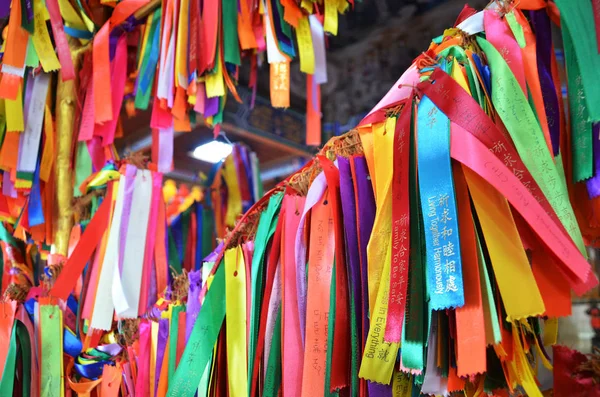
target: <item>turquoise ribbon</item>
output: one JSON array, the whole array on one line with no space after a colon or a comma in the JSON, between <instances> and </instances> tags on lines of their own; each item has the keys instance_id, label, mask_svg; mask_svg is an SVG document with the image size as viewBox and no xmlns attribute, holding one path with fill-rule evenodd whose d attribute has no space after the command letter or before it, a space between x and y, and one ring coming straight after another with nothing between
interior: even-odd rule
<instances>
[{"instance_id":1,"label":"turquoise ribbon","mask_svg":"<svg viewBox=\"0 0 600 397\"><path fill-rule=\"evenodd\" d=\"M87 40L91 40L93 37L93 33L83 30L72 28L73 27L64 26L64 32L70 36L74 37L75 38Z\"/></svg>"},{"instance_id":2,"label":"turquoise ribbon","mask_svg":"<svg viewBox=\"0 0 600 397\"><path fill-rule=\"evenodd\" d=\"M423 96L419 105L417 118L418 126L418 156L419 188L424 227L426 254L426 284L428 296L430 300L430 311L464 306L464 298L458 222L450 158L450 121L433 103L428 97Z\"/></svg>"}]
</instances>

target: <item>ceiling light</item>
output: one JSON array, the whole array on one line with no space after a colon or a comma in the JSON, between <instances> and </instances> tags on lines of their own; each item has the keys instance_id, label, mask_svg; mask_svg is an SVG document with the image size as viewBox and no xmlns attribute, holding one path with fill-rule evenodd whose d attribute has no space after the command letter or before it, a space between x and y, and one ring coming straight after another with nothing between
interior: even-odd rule
<instances>
[{"instance_id":1,"label":"ceiling light","mask_svg":"<svg viewBox=\"0 0 600 397\"><path fill-rule=\"evenodd\" d=\"M195 148L191 155L195 158L199 160L211 163L217 163L221 161L227 157L232 152L233 148L231 144L226 143L219 141L211 141Z\"/></svg>"}]
</instances>

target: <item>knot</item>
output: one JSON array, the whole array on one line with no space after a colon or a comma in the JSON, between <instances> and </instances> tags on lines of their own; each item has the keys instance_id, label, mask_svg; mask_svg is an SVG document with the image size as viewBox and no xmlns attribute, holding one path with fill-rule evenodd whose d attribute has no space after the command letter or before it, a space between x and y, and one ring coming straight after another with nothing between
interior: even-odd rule
<instances>
[{"instance_id":1,"label":"knot","mask_svg":"<svg viewBox=\"0 0 600 397\"><path fill-rule=\"evenodd\" d=\"M434 67L438 64L437 60L437 56L433 50L426 50L428 51L424 52L416 58L414 62L417 68L420 70L430 67Z\"/></svg>"}]
</instances>

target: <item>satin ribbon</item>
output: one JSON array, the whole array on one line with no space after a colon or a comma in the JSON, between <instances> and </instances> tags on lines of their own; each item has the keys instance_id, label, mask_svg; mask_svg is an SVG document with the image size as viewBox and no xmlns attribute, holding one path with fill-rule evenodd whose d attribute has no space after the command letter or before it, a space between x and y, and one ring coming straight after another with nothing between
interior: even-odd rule
<instances>
[{"instance_id":1,"label":"satin ribbon","mask_svg":"<svg viewBox=\"0 0 600 397\"><path fill-rule=\"evenodd\" d=\"M393 342L400 342L407 298L408 272L408 262L410 242L410 221L409 198L409 162L411 127L412 103L408 103L411 109L406 108L396 122L396 129L394 133L394 153L393 157L394 167L392 186L392 261L390 281L390 297L388 319L386 326L385 340Z\"/></svg>"},{"instance_id":2,"label":"satin ribbon","mask_svg":"<svg viewBox=\"0 0 600 397\"><path fill-rule=\"evenodd\" d=\"M280 294L281 290L280 277L278 277L278 272L281 252L280 249L272 249L269 253L266 264L266 273L264 294L262 298L258 330L258 336L256 340L256 346L255 355L253 359L253 368L251 382L251 391L253 396L258 395L261 391L259 379L260 379L260 361L268 359L267 355L269 351L270 347L269 343L275 318L274 314L276 310L276 306L280 303ZM284 213L280 212L276 224L271 247L280 247L281 243L283 228Z\"/></svg>"},{"instance_id":3,"label":"satin ribbon","mask_svg":"<svg viewBox=\"0 0 600 397\"><path fill-rule=\"evenodd\" d=\"M56 281L50 291L50 296L56 297L65 300L73 289L82 271L105 231L109 220L110 210L110 200L104 200L92 218L80 241L71 255L68 259ZM110 184L107 192L112 192Z\"/></svg>"},{"instance_id":4,"label":"satin ribbon","mask_svg":"<svg viewBox=\"0 0 600 397\"><path fill-rule=\"evenodd\" d=\"M40 379L41 395L63 396L64 390L63 365L63 350L61 333L62 323L62 313L58 306L46 305L39 306L39 315L40 321L39 325L40 333L41 354L40 369Z\"/></svg>"},{"instance_id":5,"label":"satin ribbon","mask_svg":"<svg viewBox=\"0 0 600 397\"><path fill-rule=\"evenodd\" d=\"M367 339L369 327L368 309L367 254L367 247L372 230L375 216L376 208L371 178L368 173L368 168L366 159L362 156L356 156L351 158L350 167L354 188L354 196L356 203L356 211L354 215L356 218L356 230L358 238L358 249L360 264L360 285L361 307L360 320L362 332L358 336L360 349L358 353L361 355ZM367 393L368 382L364 380L359 380L360 393Z\"/></svg>"},{"instance_id":6,"label":"satin ribbon","mask_svg":"<svg viewBox=\"0 0 600 397\"><path fill-rule=\"evenodd\" d=\"M329 340L333 348L331 352L332 361L330 381L330 390L339 390L349 386L350 380L348 375L350 369L351 357L349 348L350 344L349 306L348 277L344 240L343 223L340 192L340 175L336 165L325 156L318 155L317 157L326 177L328 188L328 202L331 206L333 221L335 241L335 258L336 268L334 273L335 283L335 299L333 299L334 311L330 306L330 315L333 311L335 316L331 316L335 329Z\"/></svg>"},{"instance_id":7,"label":"satin ribbon","mask_svg":"<svg viewBox=\"0 0 600 397\"><path fill-rule=\"evenodd\" d=\"M525 98L521 91L516 89L516 81L495 49L484 39L478 38L478 43L486 53L492 70L492 82L493 88L492 99L501 118L506 126L525 165L529 169L565 227L581 252L585 252L581 235L572 208L569 203L565 185L558 173L550 153L546 149L542 134L537 121L531 109L527 106ZM516 117L510 110L512 106L517 106L523 110L521 117ZM524 128L533 132L529 134L518 133Z\"/></svg>"},{"instance_id":8,"label":"satin ribbon","mask_svg":"<svg viewBox=\"0 0 600 397\"><path fill-rule=\"evenodd\" d=\"M580 71L580 67L575 54L573 40L565 23L561 30L565 52L565 61L567 69L568 96L570 116L571 136L571 149L573 152L573 178L576 183L595 175L594 161L597 161L594 152L595 143L597 140L591 132L592 125L589 121L589 112L586 103L582 77Z\"/></svg>"},{"instance_id":9,"label":"satin ribbon","mask_svg":"<svg viewBox=\"0 0 600 397\"><path fill-rule=\"evenodd\" d=\"M15 372L16 368L17 332L17 323L15 323L11 326L12 330L10 340L6 340L5 343L8 345L6 361L0 382L0 392L6 395L12 395L14 390Z\"/></svg>"},{"instance_id":10,"label":"satin ribbon","mask_svg":"<svg viewBox=\"0 0 600 397\"><path fill-rule=\"evenodd\" d=\"M108 230L108 239L97 284L97 289L100 293L96 292L94 302L90 326L95 329L106 330L110 330L112 326L114 307L112 294L105 294L104 291L108 291L112 287L114 274L114 268L119 266L118 250L119 242L119 231L122 220L122 216L126 178L125 176L121 176L120 181L116 182L113 188L113 196L106 196L105 200L114 208Z\"/></svg>"},{"instance_id":11,"label":"satin ribbon","mask_svg":"<svg viewBox=\"0 0 600 397\"><path fill-rule=\"evenodd\" d=\"M490 153L481 142L461 127L454 125L452 139L455 145L451 143L452 157L461 162L482 177L504 195L507 199L531 226L536 233L545 244L567 267L562 272L576 292L580 293L597 284L597 280L590 270L589 265L573 244L564 235L518 179L508 169L502 162Z\"/></svg>"},{"instance_id":12,"label":"satin ribbon","mask_svg":"<svg viewBox=\"0 0 600 397\"><path fill-rule=\"evenodd\" d=\"M536 39L537 64L539 77L546 115L552 146L554 156L559 155L560 131L560 125L561 117L556 89L551 70L551 65L554 49L552 40L550 19L546 10L529 11L530 19L535 31Z\"/></svg>"},{"instance_id":13,"label":"satin ribbon","mask_svg":"<svg viewBox=\"0 0 600 397\"><path fill-rule=\"evenodd\" d=\"M388 160L393 157L393 147L395 124L396 120L389 117L385 123L378 123L372 127L374 152L379 154L373 158L373 169L369 169L375 192L375 199L377 207L373 229L367 248L369 311L371 315L374 311L374 306L379 289L388 250L391 246L392 197L390 193L393 174L392 170L389 166Z\"/></svg>"},{"instance_id":14,"label":"satin ribbon","mask_svg":"<svg viewBox=\"0 0 600 397\"><path fill-rule=\"evenodd\" d=\"M201 309L186 348L181 358L182 365L178 367L174 375L169 382L167 397L191 397L195 394L205 367L208 363L218 336L225 314L225 273L224 266L219 266L216 272Z\"/></svg>"},{"instance_id":15,"label":"satin ribbon","mask_svg":"<svg viewBox=\"0 0 600 397\"><path fill-rule=\"evenodd\" d=\"M302 391L302 396L311 396L323 394L325 387L327 347L328 335L327 329L328 325L327 319L328 313L332 310L329 304L332 270L334 260L335 238L333 227L333 216L332 208L327 199L327 194L335 194L327 190L322 197L315 205L312 210L311 219L310 242L308 276L308 299L306 311L307 315L307 320Z\"/></svg>"},{"instance_id":16,"label":"satin ribbon","mask_svg":"<svg viewBox=\"0 0 600 397\"><path fill-rule=\"evenodd\" d=\"M356 213L357 215L357 206L355 196L355 189L353 183L352 168L350 162L354 160L339 156L337 157L340 175L340 189L341 205L343 216L343 222L345 238L345 245L348 251L350 306L350 322L351 332L350 361L351 365L350 369L351 393L358 394L358 364L362 351L361 334L362 336L362 317L363 309L362 304L361 281L361 272L358 235Z\"/></svg>"},{"instance_id":17,"label":"satin ribbon","mask_svg":"<svg viewBox=\"0 0 600 397\"><path fill-rule=\"evenodd\" d=\"M151 324L147 321L142 321L139 326L139 333L140 337L139 341L140 353L137 364L137 374L135 392L136 395L149 395L150 379L150 355L151 349L150 345L151 339Z\"/></svg>"},{"instance_id":18,"label":"satin ribbon","mask_svg":"<svg viewBox=\"0 0 600 397\"><path fill-rule=\"evenodd\" d=\"M600 55L597 50L597 44L595 39L595 32L594 14L591 1L587 1L574 3L564 0L557 0L556 4L560 10L561 20L573 38L574 48L583 81L583 89L585 93L585 98L591 121L595 122L600 120L600 104L598 100L600 96L600 91L592 82L600 64Z\"/></svg>"},{"instance_id":19,"label":"satin ribbon","mask_svg":"<svg viewBox=\"0 0 600 397\"><path fill-rule=\"evenodd\" d=\"M532 272L507 203L498 192L491 189L484 181L473 175L473 171L467 170L465 174L471 195L475 205L494 271L495 279L498 284L506 312L509 321L513 321L541 315L545 310L542 298Z\"/></svg>"},{"instance_id":20,"label":"satin ribbon","mask_svg":"<svg viewBox=\"0 0 600 397\"><path fill-rule=\"evenodd\" d=\"M431 101L427 96L423 96L418 107L418 164L420 199L423 216L426 251L426 282L430 308L434 310L441 310L453 307L460 307L464 305L464 292L462 274L462 264L456 206L449 154L450 150L449 120Z\"/></svg>"},{"instance_id":21,"label":"satin ribbon","mask_svg":"<svg viewBox=\"0 0 600 397\"><path fill-rule=\"evenodd\" d=\"M245 333L239 331L245 329L246 315L246 286L245 265L242 250L240 246L236 248L227 250L225 256L226 311L227 317L226 327L227 343L228 380L229 384L229 395L233 397L246 394L248 386L247 367L246 353L247 351L247 342Z\"/></svg>"},{"instance_id":22,"label":"satin ribbon","mask_svg":"<svg viewBox=\"0 0 600 397\"><path fill-rule=\"evenodd\" d=\"M282 326L284 331L282 337L282 360L285 364L283 368L282 381L286 386L283 390L283 397L299 396L301 392L304 350L298 308L297 280L295 256L295 239L300 221L300 209L304 208L306 198L297 196L285 195L282 206L285 210L285 224L282 239L282 265L283 293Z\"/></svg>"},{"instance_id":23,"label":"satin ribbon","mask_svg":"<svg viewBox=\"0 0 600 397\"><path fill-rule=\"evenodd\" d=\"M264 257L268 242L274 234L278 219L277 214L283 198L282 194L272 196L269 200L267 210L261 214L260 220L255 239L255 249L252 260L251 273L251 291L262 291L265 264L264 263ZM257 337L259 330L260 307L261 303L258 299L258 294L252 295L250 325L250 334L248 355L249 359L248 372L248 377L253 376L254 368L254 358L256 354L256 349ZM249 394L253 385L249 382Z\"/></svg>"},{"instance_id":24,"label":"satin ribbon","mask_svg":"<svg viewBox=\"0 0 600 397\"><path fill-rule=\"evenodd\" d=\"M434 85L426 82L420 84L418 88L428 95L445 114L449 115L450 120L461 126L479 142L484 144L487 149L491 149L492 156L499 161L509 159L512 170L511 175L516 177L534 199L543 209L551 221L553 226L563 230L560 223L545 197L540 191L535 181L512 146L487 116L482 112L480 108L466 92L446 74L440 70L435 70L430 77L439 84L434 91ZM586 282L593 283L592 279L587 279L587 272L584 272L579 279L579 281L571 280L573 288L582 291L589 287ZM575 258L581 256L574 254L570 248L575 246L570 242L564 242L564 246ZM555 239L565 239L565 232L558 230ZM444 101L443 97L452 94L453 101ZM567 269L573 265L569 262L563 262ZM536 233L545 233L547 230L536 230Z\"/></svg>"},{"instance_id":25,"label":"satin ribbon","mask_svg":"<svg viewBox=\"0 0 600 397\"><path fill-rule=\"evenodd\" d=\"M303 343L305 343L306 328L307 304L307 279L306 275L307 259L307 252L306 233L305 227L307 213L320 201L326 189L325 178L324 174L320 173L313 181L308 191L302 215L299 222L295 243L295 254L296 276L298 299L298 310Z\"/></svg>"},{"instance_id":26,"label":"satin ribbon","mask_svg":"<svg viewBox=\"0 0 600 397\"><path fill-rule=\"evenodd\" d=\"M410 218L414 221L410 222L410 232L411 236L409 254L409 289L402 335L400 367L413 370L418 373L424 368L424 351L428 318L425 314L425 304L426 300L424 279L425 273L425 257L423 227L423 216L420 211L420 207L416 164L416 139L414 129L411 129L409 165Z\"/></svg>"},{"instance_id":27,"label":"satin ribbon","mask_svg":"<svg viewBox=\"0 0 600 397\"><path fill-rule=\"evenodd\" d=\"M461 235L461 251L463 263L463 280L465 288L465 306L456 309L456 339L457 373L460 377L485 372L486 368L486 337L479 268L477 240L475 234L475 230L471 213L471 205L467 186L461 166L455 163L453 167L453 171L459 219L459 227Z\"/></svg>"},{"instance_id":28,"label":"satin ribbon","mask_svg":"<svg viewBox=\"0 0 600 397\"><path fill-rule=\"evenodd\" d=\"M592 136L592 140L594 159L594 176L586 181L586 185L588 193L590 200L600 196L600 124L597 123L593 125L591 136Z\"/></svg>"},{"instance_id":29,"label":"satin ribbon","mask_svg":"<svg viewBox=\"0 0 600 397\"><path fill-rule=\"evenodd\" d=\"M121 318L132 318L137 317L139 305L144 256L137 253L137 249L146 245L147 232L153 182L151 172L147 170L138 170L135 179L132 201L136 205L132 205L131 216L129 220L130 224L127 229L125 251L123 257L123 269L121 275L117 266L114 269L112 293L117 315ZM123 216L127 216L124 210Z\"/></svg>"}]
</instances>

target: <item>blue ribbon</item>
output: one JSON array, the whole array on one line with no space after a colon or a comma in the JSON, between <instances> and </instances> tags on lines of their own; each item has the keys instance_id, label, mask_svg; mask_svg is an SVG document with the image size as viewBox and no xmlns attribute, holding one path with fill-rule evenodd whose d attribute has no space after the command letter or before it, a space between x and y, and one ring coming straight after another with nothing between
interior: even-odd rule
<instances>
[{"instance_id":1,"label":"blue ribbon","mask_svg":"<svg viewBox=\"0 0 600 397\"><path fill-rule=\"evenodd\" d=\"M146 65L143 65L143 69L140 76L138 88L142 93L146 93L154 79L156 67L159 58L160 40L160 29L158 28L161 18L161 9L158 9L153 17L152 28L154 28L153 33L149 56Z\"/></svg>"},{"instance_id":2,"label":"blue ribbon","mask_svg":"<svg viewBox=\"0 0 600 397\"><path fill-rule=\"evenodd\" d=\"M431 310L442 310L448 308L464 306L464 296L458 222L450 157L450 121L433 103L428 97L423 96L418 107L418 155L419 189L424 228L426 252L426 284Z\"/></svg>"},{"instance_id":3,"label":"blue ribbon","mask_svg":"<svg viewBox=\"0 0 600 397\"><path fill-rule=\"evenodd\" d=\"M93 33L83 30L72 28L73 27L64 26L64 31L70 36L81 39L87 40L91 40L93 37Z\"/></svg>"},{"instance_id":4,"label":"blue ribbon","mask_svg":"<svg viewBox=\"0 0 600 397\"><path fill-rule=\"evenodd\" d=\"M476 67L482 79L488 94L491 98L491 78L489 66L483 64L480 58L477 54L473 53L473 58Z\"/></svg>"},{"instance_id":5,"label":"blue ribbon","mask_svg":"<svg viewBox=\"0 0 600 397\"><path fill-rule=\"evenodd\" d=\"M65 327L63 334L63 348L64 352L71 356L75 358L81 353L82 347L82 343L73 332L69 329Z\"/></svg>"},{"instance_id":6,"label":"blue ribbon","mask_svg":"<svg viewBox=\"0 0 600 397\"><path fill-rule=\"evenodd\" d=\"M98 362L87 364L83 364L75 363L74 366L77 373L82 376L86 378L91 380L95 380L99 378L102 374L104 365L114 365L113 361L98 361Z\"/></svg>"},{"instance_id":7,"label":"blue ribbon","mask_svg":"<svg viewBox=\"0 0 600 397\"><path fill-rule=\"evenodd\" d=\"M29 226L31 227L43 224L45 222L44 218L41 195L39 170L40 166L39 161L33 176L32 187L30 192L29 201L28 211L29 221Z\"/></svg>"}]
</instances>

